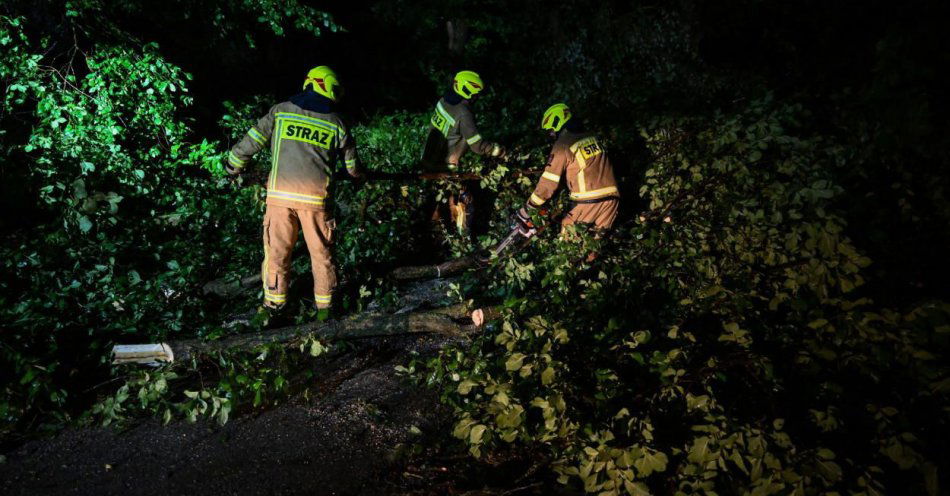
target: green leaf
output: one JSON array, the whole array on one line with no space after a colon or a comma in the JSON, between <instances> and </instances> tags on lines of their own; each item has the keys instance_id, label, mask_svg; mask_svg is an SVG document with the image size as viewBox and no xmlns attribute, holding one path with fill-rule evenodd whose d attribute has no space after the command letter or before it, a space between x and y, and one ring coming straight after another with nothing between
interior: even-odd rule
<instances>
[{"instance_id":1,"label":"green leaf","mask_svg":"<svg viewBox=\"0 0 950 496\"><path fill-rule=\"evenodd\" d=\"M840 480L843 474L842 470L838 464L829 460L821 460L816 463L819 472L826 481L833 482Z\"/></svg>"},{"instance_id":2,"label":"green leaf","mask_svg":"<svg viewBox=\"0 0 950 496\"><path fill-rule=\"evenodd\" d=\"M470 432L469 436L469 440L471 444L481 444L483 436L486 430L486 426L479 424L473 427Z\"/></svg>"},{"instance_id":3,"label":"green leaf","mask_svg":"<svg viewBox=\"0 0 950 496\"><path fill-rule=\"evenodd\" d=\"M325 348L321 342L317 339L313 339L310 344L309 353L312 357L316 357L324 353Z\"/></svg>"},{"instance_id":4,"label":"green leaf","mask_svg":"<svg viewBox=\"0 0 950 496\"><path fill-rule=\"evenodd\" d=\"M632 482L628 480L624 480L624 487L627 492L630 496L650 496L650 492L648 487L642 482Z\"/></svg>"},{"instance_id":5,"label":"green leaf","mask_svg":"<svg viewBox=\"0 0 950 496\"><path fill-rule=\"evenodd\" d=\"M506 362L506 370L510 371L514 371L518 370L522 367L525 355L521 353L515 353L510 356Z\"/></svg>"},{"instance_id":6,"label":"green leaf","mask_svg":"<svg viewBox=\"0 0 950 496\"><path fill-rule=\"evenodd\" d=\"M823 318L819 318L809 323L808 326L809 327L813 329L817 329L823 327L828 324L828 320Z\"/></svg>"},{"instance_id":7,"label":"green leaf","mask_svg":"<svg viewBox=\"0 0 950 496\"><path fill-rule=\"evenodd\" d=\"M224 425L228 422L229 418L229 414L231 410L231 403L232 402L228 401L222 404L220 411L218 413L218 421L219 425Z\"/></svg>"},{"instance_id":8,"label":"green leaf","mask_svg":"<svg viewBox=\"0 0 950 496\"><path fill-rule=\"evenodd\" d=\"M637 471L639 476L643 477L647 477L654 472L661 472L665 470L668 462L668 459L664 453L660 452L651 452L645 449L644 450L640 458L636 459L633 464Z\"/></svg>"},{"instance_id":9,"label":"green leaf","mask_svg":"<svg viewBox=\"0 0 950 496\"><path fill-rule=\"evenodd\" d=\"M710 399L709 395L694 396L691 394L687 393L686 400L688 410L700 409L704 411L708 411L708 406Z\"/></svg>"},{"instance_id":10,"label":"green leaf","mask_svg":"<svg viewBox=\"0 0 950 496\"><path fill-rule=\"evenodd\" d=\"M705 463L710 453L710 437L702 437L694 440L694 442L689 452L688 459L691 462L699 464Z\"/></svg>"},{"instance_id":11,"label":"green leaf","mask_svg":"<svg viewBox=\"0 0 950 496\"><path fill-rule=\"evenodd\" d=\"M459 383L457 388L457 392L462 395L467 395L471 390L473 386L477 385L477 383L469 379L465 379Z\"/></svg>"},{"instance_id":12,"label":"green leaf","mask_svg":"<svg viewBox=\"0 0 950 496\"><path fill-rule=\"evenodd\" d=\"M84 215L78 219L78 225L82 233L87 233L93 227L93 223L91 221L88 217Z\"/></svg>"},{"instance_id":13,"label":"green leaf","mask_svg":"<svg viewBox=\"0 0 950 496\"><path fill-rule=\"evenodd\" d=\"M471 428L474 423L472 419L468 418L464 418L457 423L453 431L453 436L459 439L463 439L469 435Z\"/></svg>"},{"instance_id":14,"label":"green leaf","mask_svg":"<svg viewBox=\"0 0 950 496\"><path fill-rule=\"evenodd\" d=\"M554 380L555 372L554 368L549 366L541 374L541 379L542 385L547 385L551 384Z\"/></svg>"}]
</instances>

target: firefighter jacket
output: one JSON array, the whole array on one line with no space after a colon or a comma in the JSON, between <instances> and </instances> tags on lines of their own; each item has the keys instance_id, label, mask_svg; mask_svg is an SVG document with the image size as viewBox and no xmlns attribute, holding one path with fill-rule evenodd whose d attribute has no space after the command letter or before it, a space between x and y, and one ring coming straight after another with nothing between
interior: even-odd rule
<instances>
[{"instance_id":1,"label":"firefighter jacket","mask_svg":"<svg viewBox=\"0 0 950 496\"><path fill-rule=\"evenodd\" d=\"M328 200L331 176L342 161L350 175L356 177L360 175L355 142L348 127L332 109L328 100L312 91L307 91L271 108L267 115L261 118L232 149L228 157L229 173L240 173L252 156L266 146L271 146L272 162L267 184L267 204L295 209L312 210L323 210Z\"/></svg>"},{"instance_id":2,"label":"firefighter jacket","mask_svg":"<svg viewBox=\"0 0 950 496\"><path fill-rule=\"evenodd\" d=\"M571 200L577 203L592 203L619 198L619 193L611 164L607 156L606 151L592 134L581 132L575 132L565 129L559 135L554 145L547 164L536 188L530 197L528 205L534 207L540 207L554 195L561 181L562 176L566 176L566 181Z\"/></svg>"},{"instance_id":3,"label":"firefighter jacket","mask_svg":"<svg viewBox=\"0 0 950 496\"><path fill-rule=\"evenodd\" d=\"M444 167L455 168L459 163L460 158L470 149L479 155L500 156L504 150L499 144L487 141L482 138L476 126L473 114L469 106L470 102L454 95L449 94L439 100L430 120L431 127L423 155L423 163L427 169L435 169Z\"/></svg>"}]
</instances>

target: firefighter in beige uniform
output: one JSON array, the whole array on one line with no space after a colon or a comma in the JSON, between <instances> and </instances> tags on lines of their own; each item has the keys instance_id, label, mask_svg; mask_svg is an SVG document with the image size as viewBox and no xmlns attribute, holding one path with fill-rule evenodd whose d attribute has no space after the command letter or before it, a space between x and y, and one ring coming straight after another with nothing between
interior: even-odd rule
<instances>
[{"instance_id":1,"label":"firefighter in beige uniform","mask_svg":"<svg viewBox=\"0 0 950 496\"><path fill-rule=\"evenodd\" d=\"M310 70L304 83L304 91L271 108L230 152L227 167L229 174L240 174L250 157L269 144L273 157L267 185L266 209L263 226L264 260L262 266L265 307L279 308L286 304L293 248L301 229L310 254L314 283L314 295L317 308L322 310L330 307L337 280L331 254L335 224L330 209L330 179L335 168L343 161L349 174L355 177L361 177L354 140L347 126L334 111L334 105L341 93L340 83L334 72L324 65Z\"/></svg>"},{"instance_id":2,"label":"firefighter in beige uniform","mask_svg":"<svg viewBox=\"0 0 950 496\"><path fill-rule=\"evenodd\" d=\"M548 162L536 188L527 202L527 208L540 208L553 196L564 176L573 206L562 220L562 226L580 223L593 225L600 234L610 230L617 216L619 204L619 193L611 164L605 150L594 135L583 131L577 119L572 120L570 110L563 102L552 106L544 113L541 125L542 129L549 131L556 139ZM519 217L523 220L529 219L526 207L519 210Z\"/></svg>"},{"instance_id":3,"label":"firefighter in beige uniform","mask_svg":"<svg viewBox=\"0 0 950 496\"><path fill-rule=\"evenodd\" d=\"M503 159L506 155L506 149L497 143L490 142L482 138L477 128L471 108L472 102L482 90L484 85L479 75L472 71L461 71L454 76L452 88L438 102L430 120L431 127L427 139L422 158L423 166L429 171L458 170L460 159L470 149L477 154ZM450 195L449 206L453 222L461 232L468 230L473 212L472 192L473 186L464 186L460 195Z\"/></svg>"}]
</instances>

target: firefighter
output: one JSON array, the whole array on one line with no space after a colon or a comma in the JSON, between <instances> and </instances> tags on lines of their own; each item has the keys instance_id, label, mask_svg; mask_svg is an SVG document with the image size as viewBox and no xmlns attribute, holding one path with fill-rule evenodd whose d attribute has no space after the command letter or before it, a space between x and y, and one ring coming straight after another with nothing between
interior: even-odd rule
<instances>
[{"instance_id":1,"label":"firefighter","mask_svg":"<svg viewBox=\"0 0 950 496\"><path fill-rule=\"evenodd\" d=\"M518 217L521 222L529 223L529 209L541 208L556 192L563 178L569 190L572 207L562 219L562 227L577 224L588 224L593 226L598 236L605 234L612 226L617 217L620 197L612 166L602 145L593 134L585 131L579 119L574 117L566 104L558 103L550 107L544 112L541 122L541 128L547 131L555 141L543 174L525 206L519 210Z\"/></svg>"},{"instance_id":2,"label":"firefighter","mask_svg":"<svg viewBox=\"0 0 950 496\"><path fill-rule=\"evenodd\" d=\"M264 307L278 311L286 304L292 253L298 234L301 230L310 255L314 282L314 297L320 320L328 318L337 279L331 256L335 225L330 206L332 172L343 163L350 176L362 178L355 142L350 130L334 109L342 94L342 88L336 74L329 67L319 66L309 71L303 84L303 91L286 101L273 106L232 149L227 160L226 170L231 174L240 174L252 156L266 146L270 147L273 157L267 183L266 209L263 222L264 257L262 267Z\"/></svg>"},{"instance_id":3,"label":"firefighter","mask_svg":"<svg viewBox=\"0 0 950 496\"><path fill-rule=\"evenodd\" d=\"M503 159L507 156L505 148L499 144L483 139L476 126L471 106L485 86L481 77L473 71L464 70L456 74L453 80L452 87L437 103L430 121L431 125L422 158L423 165L429 172L457 171L461 159L469 149L478 154ZM449 195L448 205L452 221L460 232L468 232L474 210L473 193L475 184L463 184L461 192L456 195ZM441 216L437 208L432 218L437 221Z\"/></svg>"}]
</instances>

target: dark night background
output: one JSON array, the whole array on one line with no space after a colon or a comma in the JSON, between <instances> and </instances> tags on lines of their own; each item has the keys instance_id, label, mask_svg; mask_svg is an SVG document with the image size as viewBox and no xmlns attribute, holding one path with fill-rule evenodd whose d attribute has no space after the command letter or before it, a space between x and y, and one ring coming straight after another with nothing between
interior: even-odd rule
<instances>
[{"instance_id":1,"label":"dark night background","mask_svg":"<svg viewBox=\"0 0 950 496\"><path fill-rule=\"evenodd\" d=\"M488 1L62 0L7 0L0 4L0 210L0 374L5 378L0 406L1 476L9 494L58 493L85 477L89 493L116 493L140 472L156 477L162 491L376 494L500 494L516 488L526 494L705 494L944 494L948 485L950 301L950 128L946 68L950 62L950 3L938 1ZM223 155L267 108L299 91L303 75L316 64L333 66L346 88L341 110L355 127L363 164L378 172L415 172L430 111L459 69L479 71L488 87L474 107L481 134L518 152L511 169L539 169L551 146L536 124L549 104L565 100L608 145L624 199L620 223L594 267L583 266L549 231L509 263L453 279L455 299L504 306L506 327L537 332L506 347L500 324L466 345L416 337L344 344L330 358L296 357L284 348L257 362L258 352L202 358L154 391L159 375L108 366L112 344L226 336L261 330L261 321L237 330L220 322L257 306L257 293L208 298L200 289L207 281L242 278L258 268L262 192L253 177L235 185L220 179ZM464 256L474 249L450 232L433 245L422 213L444 185L371 183L361 188L341 183L336 210L341 229L335 256L342 275L339 316L397 305L406 289L385 276L392 268ZM488 246L507 234L510 214L522 205L532 186L507 176L484 187L477 243ZM197 409L181 392L207 390L234 406L230 424L212 428L213 413L195 427L181 421ZM147 448L153 436L163 440L153 462L119 468L112 480L96 471L102 462ZM298 249L296 323L308 322L306 257ZM275 468L293 452L314 451L266 474L273 486L230 474ZM594 465L594 458L637 472L629 486ZM537 318L571 333L569 345L535 329ZM569 406L552 414L532 401L561 397ZM470 156L471 170L487 175L499 164ZM201 445L186 463L175 438ZM305 484L293 485L316 465L329 468ZM558 378L551 384L535 377L548 365ZM260 463L245 460L240 451L268 453ZM210 438L234 440L229 450L211 444ZM36 485L47 468L55 472L45 486ZM603 447L630 450L627 461ZM178 457L175 471L154 468ZM561 430L544 438L553 417ZM414 372L395 378L396 365Z\"/></svg>"}]
</instances>

